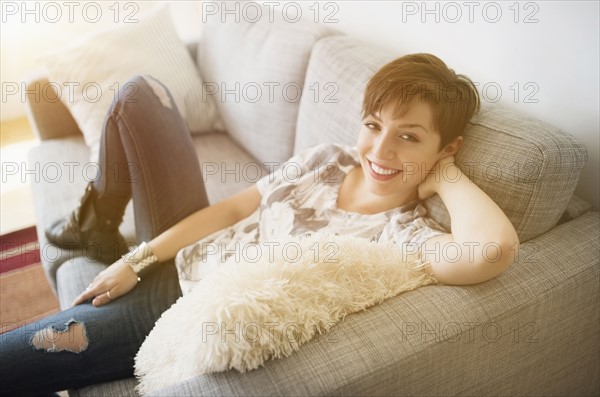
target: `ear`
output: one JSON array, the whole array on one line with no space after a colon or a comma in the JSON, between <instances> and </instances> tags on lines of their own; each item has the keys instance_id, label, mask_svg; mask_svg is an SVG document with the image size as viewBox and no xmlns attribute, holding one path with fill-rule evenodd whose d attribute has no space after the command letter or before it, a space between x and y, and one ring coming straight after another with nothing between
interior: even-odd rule
<instances>
[{"instance_id":1,"label":"ear","mask_svg":"<svg viewBox=\"0 0 600 397\"><path fill-rule=\"evenodd\" d=\"M457 136L454 140L445 146L441 151L442 156L446 157L447 156L452 156L456 155L456 154L462 146L464 140L462 136Z\"/></svg>"}]
</instances>

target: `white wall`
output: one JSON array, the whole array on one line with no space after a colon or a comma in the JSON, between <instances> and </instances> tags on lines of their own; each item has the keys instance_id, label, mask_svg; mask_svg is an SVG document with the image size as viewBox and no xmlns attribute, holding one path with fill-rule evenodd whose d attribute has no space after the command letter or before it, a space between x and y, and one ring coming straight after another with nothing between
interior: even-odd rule
<instances>
[{"instance_id":1,"label":"white wall","mask_svg":"<svg viewBox=\"0 0 600 397\"><path fill-rule=\"evenodd\" d=\"M437 55L458 72L466 74L481 86L490 88L482 96L486 104L496 100L495 86L502 91L497 103L553 124L572 134L586 146L590 158L582 174L576 193L599 209L600 205L599 180L600 158L599 47L599 3L595 1L541 1L529 2L503 1L458 1L454 2L370 1L357 1L307 1L294 3L301 5L303 17L323 23L326 16L336 20L328 25L358 39L401 55L413 52L429 52ZM18 81L26 71L36 67L31 54L49 46L62 44L97 26L72 24L58 28L42 23L24 25L12 22L17 27L2 23L2 81ZM201 35L201 2L170 2L179 33L185 41ZM2 102L2 117L23 114L21 105ZM276 17L281 17L284 5L291 2L275 1L272 6ZM153 5L152 2L138 2L141 10ZM100 3L106 8L114 2ZM222 2L205 2L220 6ZM434 11L430 14L424 13L425 9ZM497 18L496 9L502 12ZM12 34L5 34L10 27Z\"/></svg>"}]
</instances>

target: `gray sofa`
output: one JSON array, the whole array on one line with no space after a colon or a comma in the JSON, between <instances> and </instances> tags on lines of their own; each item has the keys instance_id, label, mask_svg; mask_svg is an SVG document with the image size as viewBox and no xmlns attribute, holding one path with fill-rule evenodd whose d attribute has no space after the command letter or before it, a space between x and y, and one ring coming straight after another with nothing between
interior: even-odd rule
<instances>
[{"instance_id":1,"label":"gray sofa","mask_svg":"<svg viewBox=\"0 0 600 397\"><path fill-rule=\"evenodd\" d=\"M519 259L504 273L488 282L471 286L427 286L396 297L340 322L330 333L308 343L288 358L269 361L260 369L244 374L233 371L195 377L152 394L164 396L181 395L527 395L597 395L599 391L599 269L599 213L573 194L586 159L585 149L572 136L550 125L496 106L485 106L465 132L465 146L456 158L460 167L502 207L516 227L522 243ZM276 90L272 101L266 94L257 102L216 97L218 108L227 131L193 135L193 143L206 172L205 178L210 202L216 202L251 184L251 177L244 178L244 164L282 162L305 147L326 141L354 144L359 130L362 95L366 80L382 65L396 56L316 24L222 24L210 21L204 27L202 40L189 46L204 81L221 84L277 82L281 88L288 83L304 88L300 100ZM29 162L64 165L65 174L56 181L41 180L33 184L38 231L46 276L64 308L104 266L85 258L84 252L60 250L46 243L43 225L72 211L86 183L82 176L89 154L77 125L61 102L28 101L29 115L42 143L30 152ZM134 396L134 378L69 391L72 396ZM433 217L447 227L450 219L440 199L435 197L425 202ZM135 242L132 206L130 202L121 229L128 241ZM72 178L67 178L65 162L74 162ZM43 76L30 82L31 89L46 81ZM224 172L237 166L242 171L235 175Z\"/></svg>"}]
</instances>

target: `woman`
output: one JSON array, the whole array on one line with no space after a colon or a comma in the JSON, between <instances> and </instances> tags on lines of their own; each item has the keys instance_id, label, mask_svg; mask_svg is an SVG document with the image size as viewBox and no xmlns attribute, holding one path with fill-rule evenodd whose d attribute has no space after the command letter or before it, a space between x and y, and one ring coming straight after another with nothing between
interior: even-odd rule
<instances>
[{"instance_id":1,"label":"woman","mask_svg":"<svg viewBox=\"0 0 600 397\"><path fill-rule=\"evenodd\" d=\"M363 105L363 124L356 148L324 143L300 153L287 163L299 171L292 177L285 174L286 165L233 197L208 206L198 162L189 134L167 90L157 81L145 76L131 80L139 88L134 102L122 91L107 116L103 132L100 159L101 176L88 186L79 206L68 219L62 220L47 230L48 239L60 246L98 247L99 259L110 263L74 301L70 309L3 335L0 350L2 358L1 393L32 392L43 393L133 376L134 355L158 318L182 293L180 286L201 276L206 253L197 247L206 241L223 243L265 241L282 233L295 235L314 232L347 234L406 245L406 249L420 250L429 273L441 283L460 285L483 282L499 274L513 262L519 244L515 230L500 208L461 172L452 159L463 143L462 132L479 106L479 98L472 81L451 71L440 59L428 54L412 54L391 62L378 71L367 84ZM127 249L118 227L129 198L134 199L136 230L140 248L118 259ZM452 233L446 233L428 217L419 201L439 193L452 218ZM115 178L108 170L128 166L132 178ZM448 244L452 244L452 257L446 257Z\"/></svg>"}]
</instances>

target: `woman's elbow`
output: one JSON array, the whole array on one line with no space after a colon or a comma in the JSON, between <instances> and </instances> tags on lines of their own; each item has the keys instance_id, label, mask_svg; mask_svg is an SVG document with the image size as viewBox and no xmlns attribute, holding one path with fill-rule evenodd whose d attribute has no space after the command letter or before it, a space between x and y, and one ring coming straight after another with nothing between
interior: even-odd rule
<instances>
[{"instance_id":1,"label":"woman's elbow","mask_svg":"<svg viewBox=\"0 0 600 397\"><path fill-rule=\"evenodd\" d=\"M479 274L479 282L487 281L497 276L502 273L512 265L517 260L520 244L518 238L515 234L494 242L490 242L483 247L479 261L476 267Z\"/></svg>"},{"instance_id":2,"label":"woman's elbow","mask_svg":"<svg viewBox=\"0 0 600 397\"><path fill-rule=\"evenodd\" d=\"M512 264L517 260L520 246L516 233L506 233L503 237L487 241L486 240L473 243L464 243L459 251L462 255L456 260L451 260L442 255L443 260L431 261L433 275L441 284L456 285L469 285L478 284L489 280L497 276L506 270Z\"/></svg>"}]
</instances>

